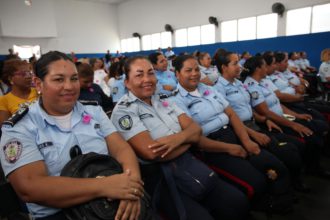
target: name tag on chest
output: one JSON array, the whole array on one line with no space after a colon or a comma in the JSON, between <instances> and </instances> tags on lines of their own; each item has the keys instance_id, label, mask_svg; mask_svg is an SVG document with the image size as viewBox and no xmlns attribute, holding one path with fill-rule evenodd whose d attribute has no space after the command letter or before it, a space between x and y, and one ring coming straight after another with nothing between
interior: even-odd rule
<instances>
[{"instance_id":1,"label":"name tag on chest","mask_svg":"<svg viewBox=\"0 0 330 220\"><path fill-rule=\"evenodd\" d=\"M46 147L53 146L53 142L46 142L42 143L37 145L37 146L39 150L40 150Z\"/></svg>"}]
</instances>

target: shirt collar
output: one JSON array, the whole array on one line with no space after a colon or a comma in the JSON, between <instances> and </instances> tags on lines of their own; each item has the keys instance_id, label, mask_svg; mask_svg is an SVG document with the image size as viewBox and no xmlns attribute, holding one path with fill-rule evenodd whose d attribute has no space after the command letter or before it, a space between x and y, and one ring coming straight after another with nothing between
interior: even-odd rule
<instances>
[{"instance_id":1,"label":"shirt collar","mask_svg":"<svg viewBox=\"0 0 330 220\"><path fill-rule=\"evenodd\" d=\"M227 86L229 83L230 85L230 82L222 76L220 76L219 75L218 80L222 85Z\"/></svg>"},{"instance_id":2,"label":"shirt collar","mask_svg":"<svg viewBox=\"0 0 330 220\"><path fill-rule=\"evenodd\" d=\"M44 128L49 124L52 125L57 126L55 119L46 113L44 109L41 106L41 99L39 99L39 101L34 104L32 108L36 108L37 113L41 116L40 118L41 120L39 121L43 129ZM77 101L73 109L72 118L72 127L76 124L80 122L85 111L83 105Z\"/></svg>"},{"instance_id":3,"label":"shirt collar","mask_svg":"<svg viewBox=\"0 0 330 220\"><path fill-rule=\"evenodd\" d=\"M202 97L206 95L205 94L206 90L212 90L211 87L208 86L202 83L199 83L197 87L197 89L202 96ZM186 97L190 95L191 95L187 90L180 85L180 83L178 83L177 86L178 91L182 97Z\"/></svg>"},{"instance_id":4,"label":"shirt collar","mask_svg":"<svg viewBox=\"0 0 330 220\"><path fill-rule=\"evenodd\" d=\"M188 91L182 87L180 83L177 84L177 89L181 96L185 97L189 95Z\"/></svg>"},{"instance_id":5,"label":"shirt collar","mask_svg":"<svg viewBox=\"0 0 330 220\"><path fill-rule=\"evenodd\" d=\"M260 83L253 78L249 76L248 76L245 81L245 83L247 83L249 85L255 84L257 85Z\"/></svg>"},{"instance_id":6,"label":"shirt collar","mask_svg":"<svg viewBox=\"0 0 330 220\"><path fill-rule=\"evenodd\" d=\"M131 91L129 91L127 97L126 102L128 103L132 103L137 102L146 103L134 95ZM154 96L153 94L151 98L152 104L154 100L158 98L159 100L159 96L154 94Z\"/></svg>"}]
</instances>

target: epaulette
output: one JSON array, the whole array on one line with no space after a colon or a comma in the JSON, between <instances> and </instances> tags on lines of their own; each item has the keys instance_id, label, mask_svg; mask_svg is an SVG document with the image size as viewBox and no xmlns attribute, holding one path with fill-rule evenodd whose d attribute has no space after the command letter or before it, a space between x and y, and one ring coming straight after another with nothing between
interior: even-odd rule
<instances>
[{"instance_id":1,"label":"epaulette","mask_svg":"<svg viewBox=\"0 0 330 220\"><path fill-rule=\"evenodd\" d=\"M12 127L19 121L28 113L29 109L28 107L25 107L21 108L17 111L7 120L3 122L3 125L8 125Z\"/></svg>"},{"instance_id":2,"label":"epaulette","mask_svg":"<svg viewBox=\"0 0 330 220\"><path fill-rule=\"evenodd\" d=\"M165 99L170 97L170 95L164 94L160 93L162 94L159 94L159 99Z\"/></svg>"},{"instance_id":3,"label":"epaulette","mask_svg":"<svg viewBox=\"0 0 330 220\"><path fill-rule=\"evenodd\" d=\"M78 100L81 104L86 105L92 105L96 106L100 104L97 103L99 102L95 100Z\"/></svg>"},{"instance_id":4,"label":"epaulette","mask_svg":"<svg viewBox=\"0 0 330 220\"><path fill-rule=\"evenodd\" d=\"M163 99L169 98L173 96L177 96L175 95L180 91L177 89L173 91L169 94L160 93L159 96L160 100Z\"/></svg>"},{"instance_id":5,"label":"epaulette","mask_svg":"<svg viewBox=\"0 0 330 220\"><path fill-rule=\"evenodd\" d=\"M250 82L248 82L248 86L250 86L254 85L254 82L252 81Z\"/></svg>"},{"instance_id":6,"label":"epaulette","mask_svg":"<svg viewBox=\"0 0 330 220\"><path fill-rule=\"evenodd\" d=\"M126 100L123 101L119 102L118 105L122 105L128 107L134 102L130 102Z\"/></svg>"}]
</instances>

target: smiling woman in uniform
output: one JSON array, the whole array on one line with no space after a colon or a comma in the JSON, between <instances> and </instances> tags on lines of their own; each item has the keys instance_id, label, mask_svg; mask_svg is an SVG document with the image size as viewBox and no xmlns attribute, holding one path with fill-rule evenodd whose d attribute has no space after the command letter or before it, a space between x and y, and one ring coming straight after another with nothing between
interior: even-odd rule
<instances>
[{"instance_id":1,"label":"smiling woman in uniform","mask_svg":"<svg viewBox=\"0 0 330 220\"><path fill-rule=\"evenodd\" d=\"M53 51L42 56L36 64L36 88L41 94L39 101L33 104L29 108L21 109L17 116L9 120L2 128L1 149L0 153L1 161L5 174L20 198L27 203L28 208L34 219L55 220L67 220L61 209L83 203L97 198L120 199L120 204L115 219L137 219L140 211L140 198L143 194L143 188L137 161L135 156L129 145L122 139L111 122L99 106L84 106L77 101L80 89L77 70L75 66L69 58L61 52ZM103 178L77 178L59 177L61 170L70 159L70 149L77 144L83 153L95 152L101 154L111 154L122 166L125 173Z\"/></svg>"}]
</instances>

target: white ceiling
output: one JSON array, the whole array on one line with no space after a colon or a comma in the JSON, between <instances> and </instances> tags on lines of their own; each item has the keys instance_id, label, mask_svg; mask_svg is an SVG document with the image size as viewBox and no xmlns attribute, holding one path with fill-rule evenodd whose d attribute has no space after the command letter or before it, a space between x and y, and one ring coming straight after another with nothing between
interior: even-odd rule
<instances>
[{"instance_id":1,"label":"white ceiling","mask_svg":"<svg viewBox=\"0 0 330 220\"><path fill-rule=\"evenodd\" d=\"M132 1L130 0L77 0L79 1L83 1L98 2L102 2L112 4L119 4L123 3L127 1Z\"/></svg>"}]
</instances>

